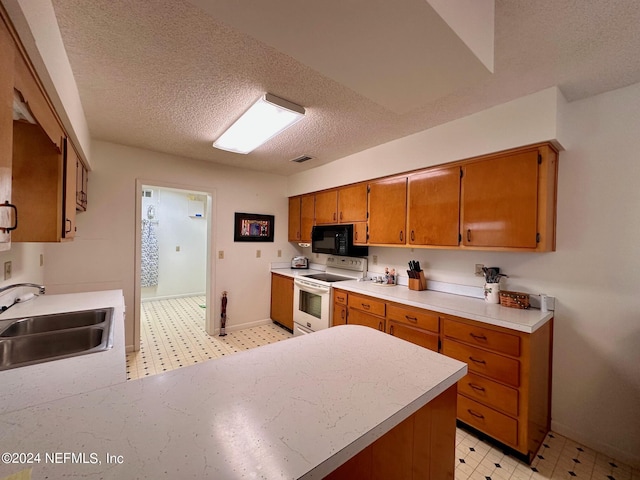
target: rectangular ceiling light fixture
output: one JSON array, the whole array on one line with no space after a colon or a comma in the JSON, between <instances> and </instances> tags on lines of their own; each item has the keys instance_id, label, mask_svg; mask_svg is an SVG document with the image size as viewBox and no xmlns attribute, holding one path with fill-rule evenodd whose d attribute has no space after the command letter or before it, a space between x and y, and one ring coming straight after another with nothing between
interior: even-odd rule
<instances>
[{"instance_id":1,"label":"rectangular ceiling light fixture","mask_svg":"<svg viewBox=\"0 0 640 480\"><path fill-rule=\"evenodd\" d=\"M232 152L246 154L263 144L304 117L305 108L267 93L255 103L213 143L214 147Z\"/></svg>"}]
</instances>

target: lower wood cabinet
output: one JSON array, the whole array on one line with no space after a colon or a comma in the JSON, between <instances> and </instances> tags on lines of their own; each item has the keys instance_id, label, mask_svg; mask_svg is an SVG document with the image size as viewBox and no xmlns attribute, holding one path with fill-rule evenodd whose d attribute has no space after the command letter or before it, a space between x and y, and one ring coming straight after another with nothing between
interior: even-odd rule
<instances>
[{"instance_id":1,"label":"lower wood cabinet","mask_svg":"<svg viewBox=\"0 0 640 480\"><path fill-rule=\"evenodd\" d=\"M453 480L455 467L455 422L456 386L448 389L345 463L324 478L328 480L350 480L354 479L365 480L414 479L437 480Z\"/></svg>"},{"instance_id":2,"label":"lower wood cabinet","mask_svg":"<svg viewBox=\"0 0 640 480\"><path fill-rule=\"evenodd\" d=\"M467 363L469 373L458 384L458 419L514 449L530 462L540 447L550 427L551 362L552 320L530 334L519 332L458 317L441 316L442 336L442 353Z\"/></svg>"},{"instance_id":3,"label":"lower wood cabinet","mask_svg":"<svg viewBox=\"0 0 640 480\"><path fill-rule=\"evenodd\" d=\"M530 462L540 447L550 427L551 361L553 319L531 334L524 333L463 318L443 315L427 310L356 293L334 289L334 324L355 324L376 328L402 339L467 363L469 373L458 382L457 419L501 442Z\"/></svg>"},{"instance_id":4,"label":"lower wood cabinet","mask_svg":"<svg viewBox=\"0 0 640 480\"><path fill-rule=\"evenodd\" d=\"M281 325L292 331L293 329L293 313L294 287L293 278L273 273L271 274L271 297L270 318Z\"/></svg>"}]
</instances>

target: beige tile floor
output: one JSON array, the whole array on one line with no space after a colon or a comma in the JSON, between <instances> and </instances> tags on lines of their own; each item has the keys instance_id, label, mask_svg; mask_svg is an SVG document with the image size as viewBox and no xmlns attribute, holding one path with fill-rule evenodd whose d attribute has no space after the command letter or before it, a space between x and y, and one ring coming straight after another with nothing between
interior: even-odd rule
<instances>
[{"instance_id":1,"label":"beige tile floor","mask_svg":"<svg viewBox=\"0 0 640 480\"><path fill-rule=\"evenodd\" d=\"M229 333L224 337L206 335L204 328L204 297L191 297L142 303L141 336L141 350L127 355L127 377L131 380L232 354L244 350L290 338L291 334L274 324L270 324ZM640 480L640 471L592 450L556 433L551 432L531 465L527 465L494 446L461 429L457 429L456 440L456 467L455 480L544 480L577 479L604 480Z\"/></svg>"}]
</instances>

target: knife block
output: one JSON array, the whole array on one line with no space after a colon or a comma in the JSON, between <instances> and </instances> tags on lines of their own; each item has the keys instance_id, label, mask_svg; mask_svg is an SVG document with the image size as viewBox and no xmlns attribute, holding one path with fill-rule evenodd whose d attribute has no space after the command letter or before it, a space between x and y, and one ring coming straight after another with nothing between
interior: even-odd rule
<instances>
[{"instance_id":1,"label":"knife block","mask_svg":"<svg viewBox=\"0 0 640 480\"><path fill-rule=\"evenodd\" d=\"M426 279L424 275L424 272L422 270L418 272L419 276L419 278L409 278L408 282L408 286L410 290L414 290L419 291L426 290Z\"/></svg>"}]
</instances>

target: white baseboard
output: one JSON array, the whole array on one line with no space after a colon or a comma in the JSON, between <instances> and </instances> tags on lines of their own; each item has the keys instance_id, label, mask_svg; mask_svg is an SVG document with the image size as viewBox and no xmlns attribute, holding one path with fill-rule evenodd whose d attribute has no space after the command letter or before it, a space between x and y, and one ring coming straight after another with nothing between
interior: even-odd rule
<instances>
[{"instance_id":1,"label":"white baseboard","mask_svg":"<svg viewBox=\"0 0 640 480\"><path fill-rule=\"evenodd\" d=\"M152 297L141 298L141 302L145 302L163 300L173 299L178 298L182 298L198 296L206 296L205 292L200 292L198 293L189 293L173 295L158 296Z\"/></svg>"},{"instance_id":2,"label":"white baseboard","mask_svg":"<svg viewBox=\"0 0 640 480\"><path fill-rule=\"evenodd\" d=\"M567 426L552 420L551 425L551 430L557 433L596 451L604 454L618 461L631 466L636 469L640 469L640 457L637 452L624 451L617 447L588 438L587 436L580 432Z\"/></svg>"},{"instance_id":3,"label":"white baseboard","mask_svg":"<svg viewBox=\"0 0 640 480\"><path fill-rule=\"evenodd\" d=\"M268 324L273 321L270 319L265 319L263 320L259 320L251 322L244 323L236 325L228 325L224 328L227 333L254 327ZM220 331L220 327L216 327L214 331L214 335L219 335Z\"/></svg>"}]
</instances>

